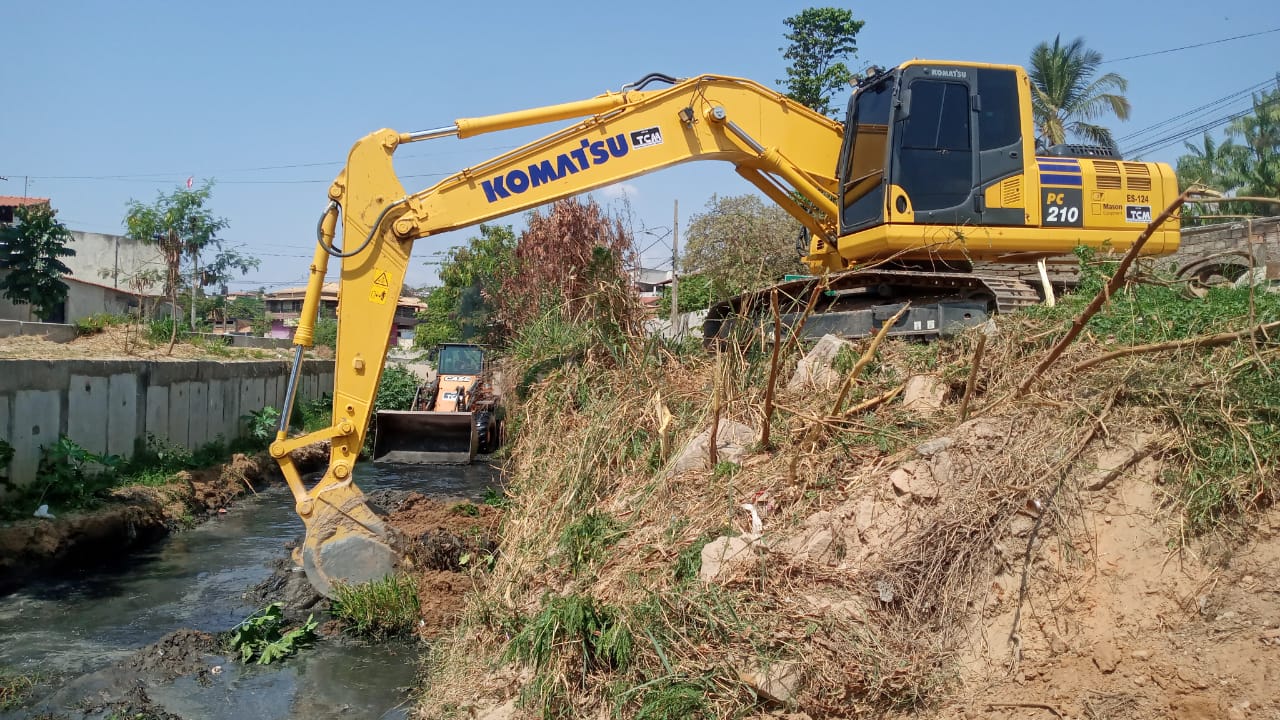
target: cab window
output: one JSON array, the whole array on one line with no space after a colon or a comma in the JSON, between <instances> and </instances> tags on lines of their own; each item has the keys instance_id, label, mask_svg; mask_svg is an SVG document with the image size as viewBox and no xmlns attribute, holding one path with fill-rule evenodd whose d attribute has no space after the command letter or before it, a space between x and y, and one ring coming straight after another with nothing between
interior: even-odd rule
<instances>
[{"instance_id":1,"label":"cab window","mask_svg":"<svg viewBox=\"0 0 1280 720\"><path fill-rule=\"evenodd\" d=\"M897 130L899 155L896 176L897 183L908 195L916 212L951 208L964 203L972 191L973 160L970 136L970 109L968 88L964 84L920 79L912 82L909 114Z\"/></svg>"}]
</instances>

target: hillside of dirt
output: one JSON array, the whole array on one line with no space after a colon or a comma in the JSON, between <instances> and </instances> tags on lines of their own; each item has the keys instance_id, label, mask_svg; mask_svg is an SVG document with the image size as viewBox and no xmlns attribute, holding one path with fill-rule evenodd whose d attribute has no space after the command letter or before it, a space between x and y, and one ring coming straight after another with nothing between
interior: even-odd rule
<instances>
[{"instance_id":1,"label":"hillside of dirt","mask_svg":"<svg viewBox=\"0 0 1280 720\"><path fill-rule=\"evenodd\" d=\"M1250 288L1187 289L1175 283L1132 285L1112 294L1097 316L1081 317L1112 266L1090 267L1080 293L937 342L823 339L815 348L768 341L772 328L711 355L679 345L548 348L549 356L579 360L535 365L527 398L509 416L518 433L505 472L509 506L501 521L497 559L467 598L459 623L434 652L419 717L597 717L1239 718L1280 716L1280 513L1273 509L1280 456L1279 298Z\"/></svg>"}]
</instances>

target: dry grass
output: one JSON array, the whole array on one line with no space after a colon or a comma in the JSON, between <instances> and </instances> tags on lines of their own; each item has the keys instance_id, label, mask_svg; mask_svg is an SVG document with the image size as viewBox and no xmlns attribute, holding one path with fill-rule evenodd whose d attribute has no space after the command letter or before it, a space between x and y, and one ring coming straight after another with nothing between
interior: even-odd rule
<instances>
[{"instance_id":1,"label":"dry grass","mask_svg":"<svg viewBox=\"0 0 1280 720\"><path fill-rule=\"evenodd\" d=\"M1219 502L1199 508L1210 525L1271 501L1276 480L1257 444L1257 419L1280 405L1273 393L1247 408L1229 401L1280 366L1256 338L1225 347L1129 357L1079 372L1049 371L1022 400L1012 396L1071 317L1068 302L1054 314L1001 317L999 333L988 340L965 424L958 416L979 334L926 345L888 341L871 354L859 343L861 375L848 381L845 402L832 405L841 388L778 394L771 424L772 452L752 447L741 461L672 474L666 469L683 444L719 419L761 428L772 357L759 346L708 356L650 348L619 361L565 366L546 377L516 414L521 429L506 472L513 503L501 531L501 556L482 590L470 595L463 624L436 648L422 709L425 716L441 717L475 702L479 674L486 673L485 691L498 700L520 694L527 709L544 717L584 717L602 711L659 718L667 711L726 718L773 705L759 675L785 679L790 703L814 717L868 716L926 706L943 696L955 677L954 657L985 594L985 582L997 569L1019 573L1045 539L1068 527L1079 507L1079 479L1092 470L1092 442L1135 428L1186 434L1217 426L1241 437L1236 454L1216 460L1195 448L1163 447L1170 518L1185 527L1196 497L1186 486L1198 468L1231 467L1234 474L1213 488ZM508 665L501 659L510 641L565 598L607 606L630 635L630 653L624 665L587 664L567 646L549 649L556 661ZM764 509L764 530L754 559L707 583L689 575L703 544L716 536L750 532L746 501ZM946 403L935 415L908 410L894 391L919 372L934 375L946 387ZM608 517L608 550L597 554L565 551L564 531L589 513ZM934 494L903 495L889 482L891 471L925 466L938 485ZM1118 343L1085 332L1056 365L1065 369L1115 348ZM947 437L945 479L937 456L915 451L926 439ZM832 535L828 554L814 558L800 550L825 531ZM784 380L798 361L794 354L780 359Z\"/></svg>"},{"instance_id":2,"label":"dry grass","mask_svg":"<svg viewBox=\"0 0 1280 720\"><path fill-rule=\"evenodd\" d=\"M21 359L122 359L164 361L217 358L224 359L273 359L290 357L287 350L270 350L247 348L216 347L200 342L181 341L175 345L172 355L167 353L167 343L153 344L147 340L144 327L134 325L111 326L95 334L79 337L67 343L57 343L40 336L17 336L0 338L0 358Z\"/></svg>"}]
</instances>

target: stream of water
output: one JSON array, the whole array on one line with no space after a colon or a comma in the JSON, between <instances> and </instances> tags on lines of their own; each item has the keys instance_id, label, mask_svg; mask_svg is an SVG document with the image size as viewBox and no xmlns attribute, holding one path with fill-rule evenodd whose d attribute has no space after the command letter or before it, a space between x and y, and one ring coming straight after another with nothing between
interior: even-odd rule
<instances>
[{"instance_id":1,"label":"stream of water","mask_svg":"<svg viewBox=\"0 0 1280 720\"><path fill-rule=\"evenodd\" d=\"M285 543L299 538L304 528L293 510L293 501L284 485L275 485L255 496L242 498L224 513L188 531L180 532L114 565L33 584L0 600L0 667L15 672L70 676L104 667L182 627L214 633L227 630L258 608L247 605L242 593L271 575L270 563L283 555ZM408 642L365 643L324 641L279 665L240 667L227 662L227 677L210 688L184 678L165 690L164 705L184 717L289 719L404 717L404 689L414 683L418 650ZM368 463L356 467L358 483L365 492L382 489L412 490L433 496L478 499L496 482L496 472L488 465L452 466L393 466Z\"/></svg>"}]
</instances>

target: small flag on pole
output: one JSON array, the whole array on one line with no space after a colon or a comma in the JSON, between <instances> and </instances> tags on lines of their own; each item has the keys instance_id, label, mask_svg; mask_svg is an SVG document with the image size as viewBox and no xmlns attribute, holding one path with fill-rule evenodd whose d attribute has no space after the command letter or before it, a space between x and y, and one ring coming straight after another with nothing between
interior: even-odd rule
<instances>
[{"instance_id":1,"label":"small flag on pole","mask_svg":"<svg viewBox=\"0 0 1280 720\"><path fill-rule=\"evenodd\" d=\"M188 189L192 188L193 180L193 176L189 176L187 180L186 181L186 186Z\"/></svg>"}]
</instances>

